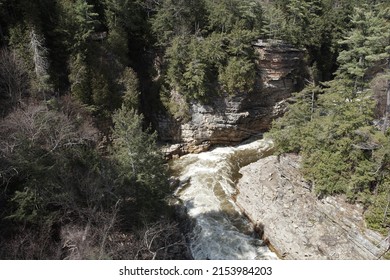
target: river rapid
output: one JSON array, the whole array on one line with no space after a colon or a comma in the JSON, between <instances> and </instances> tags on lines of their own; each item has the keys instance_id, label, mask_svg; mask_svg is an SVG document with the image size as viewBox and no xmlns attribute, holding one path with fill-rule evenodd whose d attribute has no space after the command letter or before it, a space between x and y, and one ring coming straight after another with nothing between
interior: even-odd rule
<instances>
[{"instance_id":1,"label":"river rapid","mask_svg":"<svg viewBox=\"0 0 390 280\"><path fill-rule=\"evenodd\" d=\"M234 147L224 147L216 148L211 151L198 154L190 154L172 161L170 165L172 175L180 182L175 194L182 202L190 219L194 221L194 226L190 235L190 248L194 259L230 260L277 259L276 255L261 241L253 230L253 226L245 217L234 201L236 190L235 185L240 176L239 169L246 165L272 153L273 145L270 140L257 140L250 143Z\"/></svg>"}]
</instances>

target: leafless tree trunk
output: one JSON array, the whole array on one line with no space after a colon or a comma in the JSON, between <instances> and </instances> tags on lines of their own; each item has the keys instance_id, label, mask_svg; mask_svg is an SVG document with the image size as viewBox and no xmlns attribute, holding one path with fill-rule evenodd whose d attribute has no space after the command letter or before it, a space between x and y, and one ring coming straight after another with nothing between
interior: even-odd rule
<instances>
[{"instance_id":1,"label":"leafless tree trunk","mask_svg":"<svg viewBox=\"0 0 390 280\"><path fill-rule=\"evenodd\" d=\"M44 93L50 88L48 82L49 76L48 71L49 65L47 57L48 52L45 46L44 47L44 42L43 38L36 33L33 28L30 33L30 48L33 56L34 66L34 70L37 80L37 84L36 86L38 91ZM45 94L44 97L45 99Z\"/></svg>"},{"instance_id":2,"label":"leafless tree trunk","mask_svg":"<svg viewBox=\"0 0 390 280\"><path fill-rule=\"evenodd\" d=\"M103 259L104 255L106 242L109 234L110 234L111 230L114 226L117 221L117 215L119 211L120 202L122 201L118 200L115 205L109 221L108 225L105 226L102 239L100 246L99 255L99 259Z\"/></svg>"},{"instance_id":3,"label":"leafless tree trunk","mask_svg":"<svg viewBox=\"0 0 390 280\"><path fill-rule=\"evenodd\" d=\"M385 225L387 217L387 215L390 203L390 190L388 193L388 199L386 208L384 212L383 222L381 222Z\"/></svg>"},{"instance_id":4,"label":"leafless tree trunk","mask_svg":"<svg viewBox=\"0 0 390 280\"><path fill-rule=\"evenodd\" d=\"M383 133L387 132L389 120L390 114L390 80L389 78L388 83L386 95L386 104L384 124L382 129Z\"/></svg>"}]
</instances>

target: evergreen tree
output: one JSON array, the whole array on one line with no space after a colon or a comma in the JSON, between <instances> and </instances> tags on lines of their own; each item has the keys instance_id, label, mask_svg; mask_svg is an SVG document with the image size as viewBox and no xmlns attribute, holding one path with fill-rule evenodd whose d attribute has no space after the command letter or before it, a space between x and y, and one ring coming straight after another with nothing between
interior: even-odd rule
<instances>
[{"instance_id":1,"label":"evergreen tree","mask_svg":"<svg viewBox=\"0 0 390 280\"><path fill-rule=\"evenodd\" d=\"M368 75L368 70L385 59L388 59L390 52L390 22L388 19L390 16L390 9L379 5L372 6L365 5L365 6L356 8L352 20L353 28L341 43L346 46L346 49L340 52L338 59L340 66L337 73L339 77L346 77L353 82L353 94L356 94L358 90L362 90L370 78ZM387 66L384 62L382 67Z\"/></svg>"},{"instance_id":2,"label":"evergreen tree","mask_svg":"<svg viewBox=\"0 0 390 280\"><path fill-rule=\"evenodd\" d=\"M113 116L114 127L112 136L113 138L113 157L117 161L120 172L120 177L123 181L122 188L116 192L125 199L132 198L136 199L135 203L126 206L133 210L142 214L146 220L154 216L161 214L160 210L163 205L163 200L168 190L167 171L161 154L156 145L156 134L149 131L143 131L142 127L143 117L134 110L122 106Z\"/></svg>"},{"instance_id":3,"label":"evergreen tree","mask_svg":"<svg viewBox=\"0 0 390 280\"><path fill-rule=\"evenodd\" d=\"M368 83L379 73L380 77L386 77L388 62L388 47L389 37L388 4L364 5L356 8L351 22L353 27L342 42L345 49L341 52L338 58L340 65L334 80L326 83L319 83L320 87L308 88L296 95L296 102L290 105L289 110L285 116L275 122L270 135L274 138L281 152L291 151L300 153L303 158L302 170L306 178L312 182L313 189L320 195L328 195L338 193L345 193L350 201L359 201L367 207L367 220L371 227L383 232L388 225L388 199L389 189L386 177L389 171L388 164L388 136L379 131L372 125L374 117L373 112L375 104Z\"/></svg>"},{"instance_id":4,"label":"evergreen tree","mask_svg":"<svg viewBox=\"0 0 390 280\"><path fill-rule=\"evenodd\" d=\"M256 1L245 0L247 1L226 0L221 1L201 1L194 7L192 1L187 2L179 1L180 5L173 7L171 1L163 1L162 6L152 20L153 29L157 34L160 45L166 47L165 52L166 70L165 75L165 89L176 92L181 95L187 100L193 99L205 101L214 94L235 94L239 92L251 92L254 88L255 68L253 42L259 37L262 26L262 10L260 4ZM173 23L180 20L188 13L192 13L194 17L189 17L189 22L177 26ZM159 37L163 34L165 38ZM164 33L163 28L167 31Z\"/></svg>"}]
</instances>

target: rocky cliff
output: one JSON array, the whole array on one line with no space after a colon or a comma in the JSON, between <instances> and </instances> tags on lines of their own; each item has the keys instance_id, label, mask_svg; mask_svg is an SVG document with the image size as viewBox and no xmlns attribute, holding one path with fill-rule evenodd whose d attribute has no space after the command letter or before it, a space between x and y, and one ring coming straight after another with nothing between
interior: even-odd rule
<instances>
[{"instance_id":1,"label":"rocky cliff","mask_svg":"<svg viewBox=\"0 0 390 280\"><path fill-rule=\"evenodd\" d=\"M268 240L280 257L287 259L380 259L390 247L390 236L385 237L366 228L363 215L363 206L346 203L344 197L328 197L320 200L310 191L310 187L305 182L299 172L299 157L295 155L286 155L281 157L270 156L244 167L239 171L242 175L237 187L239 192L236 198L236 202L243 211L262 231L264 238Z\"/></svg>"},{"instance_id":2,"label":"rocky cliff","mask_svg":"<svg viewBox=\"0 0 390 280\"><path fill-rule=\"evenodd\" d=\"M299 90L302 86L305 75L304 51L295 48L285 43L273 41L273 42L259 40L254 46L258 57L256 90L252 93L245 93L232 96L221 96L214 98L207 104L196 102L189 104L190 121L180 122L169 116L161 114L158 118L157 129L161 140L170 144L165 153L175 155L205 151L213 144L235 144L254 135L268 130L273 119L283 113L285 99L291 96L292 92Z\"/></svg>"}]
</instances>

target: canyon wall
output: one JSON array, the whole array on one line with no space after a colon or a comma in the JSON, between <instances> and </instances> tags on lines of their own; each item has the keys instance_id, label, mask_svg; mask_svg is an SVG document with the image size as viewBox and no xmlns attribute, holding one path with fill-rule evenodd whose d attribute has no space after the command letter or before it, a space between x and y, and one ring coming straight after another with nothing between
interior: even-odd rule
<instances>
[{"instance_id":1,"label":"canyon wall","mask_svg":"<svg viewBox=\"0 0 390 280\"><path fill-rule=\"evenodd\" d=\"M236 144L250 137L266 131L270 128L273 119L284 112L286 100L294 92L302 88L304 80L307 76L306 66L304 60L304 50L298 49L279 41L266 41L260 40L253 45L258 56L255 92L238 94L234 96L220 96L213 98L206 105L196 101L189 104L189 121L181 122L168 115L158 115L157 120L157 128L160 140L169 144L165 150L167 156L172 156L205 151L212 145L229 145Z\"/></svg>"}]
</instances>

